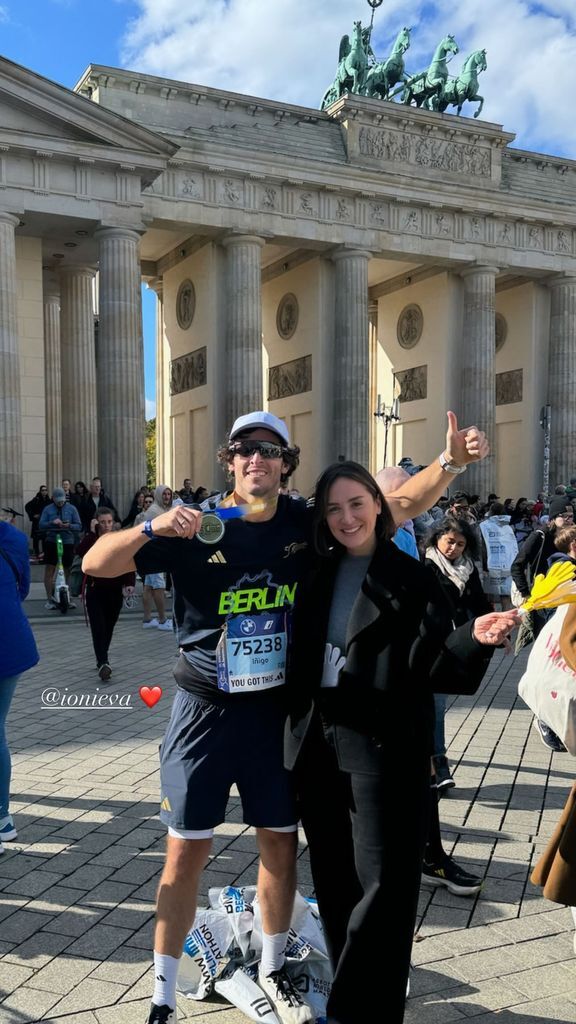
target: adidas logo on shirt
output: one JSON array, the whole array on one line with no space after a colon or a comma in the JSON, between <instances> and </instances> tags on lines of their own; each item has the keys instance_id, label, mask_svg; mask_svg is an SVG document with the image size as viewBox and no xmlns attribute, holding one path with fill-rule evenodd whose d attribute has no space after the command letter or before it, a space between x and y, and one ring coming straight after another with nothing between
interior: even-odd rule
<instances>
[{"instance_id":1,"label":"adidas logo on shirt","mask_svg":"<svg viewBox=\"0 0 576 1024\"><path fill-rule=\"evenodd\" d=\"M208 560L208 563L217 564L226 564L226 560L224 556L220 551L216 551Z\"/></svg>"}]
</instances>

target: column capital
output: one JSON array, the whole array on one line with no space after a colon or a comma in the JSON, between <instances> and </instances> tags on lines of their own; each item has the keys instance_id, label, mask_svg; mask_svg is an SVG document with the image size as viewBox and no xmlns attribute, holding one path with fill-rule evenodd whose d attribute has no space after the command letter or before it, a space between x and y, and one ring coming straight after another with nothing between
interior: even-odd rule
<instances>
[{"instance_id":1,"label":"column capital","mask_svg":"<svg viewBox=\"0 0 576 1024\"><path fill-rule=\"evenodd\" d=\"M160 301L163 297L164 285L163 277L149 279L146 283L148 288L154 291Z\"/></svg>"},{"instance_id":2,"label":"column capital","mask_svg":"<svg viewBox=\"0 0 576 1024\"><path fill-rule=\"evenodd\" d=\"M20 222L20 217L13 213L6 211L0 211L0 222L5 223L11 225L15 228L19 226Z\"/></svg>"},{"instance_id":3,"label":"column capital","mask_svg":"<svg viewBox=\"0 0 576 1024\"><path fill-rule=\"evenodd\" d=\"M493 265L485 264L472 264L460 270L459 275L464 278L482 274L492 274L496 278L500 272L500 268Z\"/></svg>"},{"instance_id":4,"label":"column capital","mask_svg":"<svg viewBox=\"0 0 576 1024\"><path fill-rule=\"evenodd\" d=\"M93 236L98 242L106 239L115 238L129 240L136 242L140 241L142 233L134 228L118 226L103 226L96 229Z\"/></svg>"},{"instance_id":5,"label":"column capital","mask_svg":"<svg viewBox=\"0 0 576 1024\"><path fill-rule=\"evenodd\" d=\"M335 252L329 254L332 261L337 262L340 260L347 258L359 258L369 260L373 257L373 253L367 250L352 248L348 248L344 247L335 251Z\"/></svg>"},{"instance_id":6,"label":"column capital","mask_svg":"<svg viewBox=\"0 0 576 1024\"><path fill-rule=\"evenodd\" d=\"M554 275L544 281L545 285L550 288L553 289L563 286L572 285L576 285L576 274L570 274L560 274Z\"/></svg>"},{"instance_id":7,"label":"column capital","mask_svg":"<svg viewBox=\"0 0 576 1024\"><path fill-rule=\"evenodd\" d=\"M239 234L231 233L222 238L221 244L225 249L235 245L250 244L263 248L266 243L266 239L258 235L246 234Z\"/></svg>"},{"instance_id":8,"label":"column capital","mask_svg":"<svg viewBox=\"0 0 576 1024\"><path fill-rule=\"evenodd\" d=\"M67 265L59 268L58 272L60 277L82 276L92 278L96 277L97 268L86 265Z\"/></svg>"}]
</instances>

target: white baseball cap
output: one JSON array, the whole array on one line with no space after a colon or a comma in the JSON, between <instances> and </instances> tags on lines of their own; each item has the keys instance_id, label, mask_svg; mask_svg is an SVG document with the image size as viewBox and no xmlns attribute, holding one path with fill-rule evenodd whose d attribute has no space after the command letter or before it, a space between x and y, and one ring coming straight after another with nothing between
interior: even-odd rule
<instances>
[{"instance_id":1,"label":"white baseball cap","mask_svg":"<svg viewBox=\"0 0 576 1024\"><path fill-rule=\"evenodd\" d=\"M238 417L235 421L230 432L229 439L232 440L240 434L252 430L259 428L267 429L277 434L286 446L290 445L288 429L284 421L266 411L257 411Z\"/></svg>"}]
</instances>

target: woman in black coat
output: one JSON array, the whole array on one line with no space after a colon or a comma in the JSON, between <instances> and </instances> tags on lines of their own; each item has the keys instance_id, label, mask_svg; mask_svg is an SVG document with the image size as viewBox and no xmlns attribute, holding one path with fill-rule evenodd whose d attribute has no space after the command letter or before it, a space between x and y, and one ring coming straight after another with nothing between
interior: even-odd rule
<instances>
[{"instance_id":1,"label":"woman in black coat","mask_svg":"<svg viewBox=\"0 0 576 1024\"><path fill-rule=\"evenodd\" d=\"M433 526L423 544L425 563L436 576L450 605L454 624L460 625L477 616L493 611L493 605L485 595L479 573L475 564L481 557L477 533L466 520L448 516ZM445 696L441 693L435 696L435 729L433 762L435 777L434 783L439 795L455 785L446 756L445 732L444 725L446 706Z\"/></svg>"},{"instance_id":2,"label":"woman in black coat","mask_svg":"<svg viewBox=\"0 0 576 1024\"><path fill-rule=\"evenodd\" d=\"M38 560L40 557L40 544L41 540L39 532L39 523L42 512L46 506L51 503L51 499L48 493L48 489L46 485L42 485L34 497L25 506L25 510L31 522L31 538L33 546L34 555Z\"/></svg>"},{"instance_id":3,"label":"woman in black coat","mask_svg":"<svg viewBox=\"0 0 576 1024\"><path fill-rule=\"evenodd\" d=\"M515 613L494 613L453 630L450 610L433 574L390 542L395 527L385 501L373 478L358 463L344 462L328 467L316 487L314 539L319 558L316 572L299 593L294 620L294 648L289 695L291 703L286 735L286 765L294 770L302 819L309 844L313 879L335 976L327 1012L330 1024L354 1024L374 1017L374 1007L381 1003L387 1024L401 1024L403 1014L427 823L435 689L453 693L475 693L486 670L494 646L500 643L515 621ZM390 783L390 764L403 766L395 785ZM377 956L384 942L387 956ZM377 971L377 987L370 983Z\"/></svg>"}]
</instances>

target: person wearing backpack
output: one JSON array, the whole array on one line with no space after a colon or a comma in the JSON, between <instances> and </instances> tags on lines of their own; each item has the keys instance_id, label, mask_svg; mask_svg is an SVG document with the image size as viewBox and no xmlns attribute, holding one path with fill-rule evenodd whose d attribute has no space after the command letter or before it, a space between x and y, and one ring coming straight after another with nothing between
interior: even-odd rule
<instances>
[{"instance_id":1,"label":"person wearing backpack","mask_svg":"<svg viewBox=\"0 0 576 1024\"><path fill-rule=\"evenodd\" d=\"M30 585L30 575L27 536L7 521L0 520L0 854L3 850L2 842L14 840L18 835L9 809L9 794L11 774L11 758L6 735L6 720L17 684L22 673L37 664L39 657L32 631L21 605L28 594Z\"/></svg>"}]
</instances>

